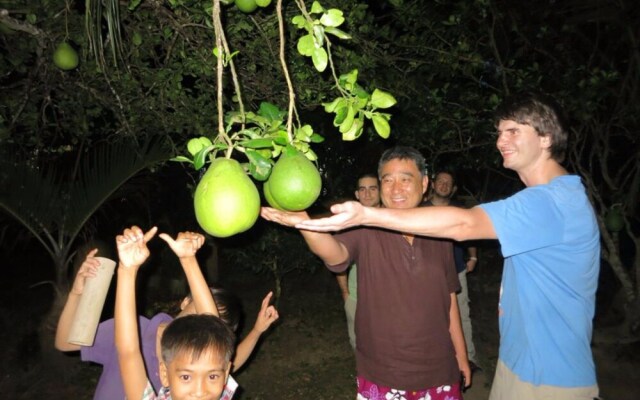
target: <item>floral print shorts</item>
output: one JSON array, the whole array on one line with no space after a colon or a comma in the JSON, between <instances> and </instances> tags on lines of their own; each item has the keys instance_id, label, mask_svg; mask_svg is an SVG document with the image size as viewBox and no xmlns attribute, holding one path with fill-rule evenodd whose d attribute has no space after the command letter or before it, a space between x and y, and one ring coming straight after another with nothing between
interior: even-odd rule
<instances>
[{"instance_id":1,"label":"floral print shorts","mask_svg":"<svg viewBox=\"0 0 640 400\"><path fill-rule=\"evenodd\" d=\"M359 375L357 381L358 392L357 393L357 400L462 400L459 384L447 385L416 391L409 391L393 389L389 387L380 386L367 380Z\"/></svg>"}]
</instances>

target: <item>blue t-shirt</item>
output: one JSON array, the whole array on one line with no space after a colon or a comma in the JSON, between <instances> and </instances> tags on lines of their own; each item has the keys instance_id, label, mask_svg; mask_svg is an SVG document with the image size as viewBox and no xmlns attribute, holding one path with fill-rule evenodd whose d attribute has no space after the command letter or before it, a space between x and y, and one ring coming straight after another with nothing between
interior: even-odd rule
<instances>
[{"instance_id":1,"label":"blue t-shirt","mask_svg":"<svg viewBox=\"0 0 640 400\"><path fill-rule=\"evenodd\" d=\"M600 246L599 231L594 212L578 176L566 175L555 178L548 184L530 187L504 200L481 205L490 218L498 238L505 259L500 298L500 358L521 380L537 385L549 385L563 387L582 387L596 384L595 368L590 346L600 259Z\"/></svg>"}]
</instances>

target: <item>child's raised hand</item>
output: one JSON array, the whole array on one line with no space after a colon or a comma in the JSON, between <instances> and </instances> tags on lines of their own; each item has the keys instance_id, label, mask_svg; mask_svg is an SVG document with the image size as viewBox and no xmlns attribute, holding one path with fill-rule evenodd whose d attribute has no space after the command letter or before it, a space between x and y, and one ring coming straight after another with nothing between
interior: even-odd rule
<instances>
[{"instance_id":1,"label":"child's raised hand","mask_svg":"<svg viewBox=\"0 0 640 400\"><path fill-rule=\"evenodd\" d=\"M137 268L145 262L150 253L146 243L153 238L157 231L157 227L153 227L149 231L145 233L137 225L124 230L123 234L116 236L116 243L119 256L119 260L121 265L126 268Z\"/></svg>"},{"instance_id":2,"label":"child's raised hand","mask_svg":"<svg viewBox=\"0 0 640 400\"><path fill-rule=\"evenodd\" d=\"M179 258L194 257L199 249L201 248L204 243L205 238L202 234L195 232L188 232L180 232L177 236L175 240L167 234L163 233L159 235L171 248Z\"/></svg>"},{"instance_id":3,"label":"child's raised hand","mask_svg":"<svg viewBox=\"0 0 640 400\"><path fill-rule=\"evenodd\" d=\"M268 305L273 295L273 292L269 292L262 301L261 308L255 323L254 328L261 333L263 333L270 327L272 323L276 321L279 317L278 311L276 309L273 305Z\"/></svg>"},{"instance_id":4,"label":"child's raised hand","mask_svg":"<svg viewBox=\"0 0 640 400\"><path fill-rule=\"evenodd\" d=\"M85 282L87 278L94 278L100 265L100 263L95 257L99 249L95 248L90 250L85 259L78 270L76 277L74 281L70 292L79 295L83 293Z\"/></svg>"}]
</instances>

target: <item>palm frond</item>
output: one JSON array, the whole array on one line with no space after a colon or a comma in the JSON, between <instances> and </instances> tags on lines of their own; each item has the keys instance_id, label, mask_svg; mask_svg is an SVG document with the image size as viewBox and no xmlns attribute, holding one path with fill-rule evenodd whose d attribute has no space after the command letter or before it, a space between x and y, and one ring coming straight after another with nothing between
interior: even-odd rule
<instances>
[{"instance_id":1,"label":"palm frond","mask_svg":"<svg viewBox=\"0 0 640 400\"><path fill-rule=\"evenodd\" d=\"M118 0L85 0L85 28L90 51L92 52L97 63L103 70L106 69L105 50L104 46L105 40L103 36L103 18L106 22L108 35L107 39L110 45L114 66L118 66L119 60L123 60L122 33L120 27L120 21L119 4Z\"/></svg>"},{"instance_id":2,"label":"palm frond","mask_svg":"<svg viewBox=\"0 0 640 400\"><path fill-rule=\"evenodd\" d=\"M134 143L123 143L106 145L96 149L90 157L86 157L82 162L77 185L74 185L69 201L68 220L66 224L66 229L72 236L76 235L90 217L123 185L136 174L145 169L167 160L171 157L171 150L163 139L151 139L139 146Z\"/></svg>"},{"instance_id":3,"label":"palm frond","mask_svg":"<svg viewBox=\"0 0 640 400\"><path fill-rule=\"evenodd\" d=\"M70 180L66 169L52 167L42 170L30 167L20 160L4 157L1 162L0 185L0 208L4 209L33 234L45 247L52 257L66 257L74 240L89 219L118 189L137 173L158 163L169 159L171 152L165 141L152 139L140 145L132 141L100 146L84 156L78 178Z\"/></svg>"}]
</instances>

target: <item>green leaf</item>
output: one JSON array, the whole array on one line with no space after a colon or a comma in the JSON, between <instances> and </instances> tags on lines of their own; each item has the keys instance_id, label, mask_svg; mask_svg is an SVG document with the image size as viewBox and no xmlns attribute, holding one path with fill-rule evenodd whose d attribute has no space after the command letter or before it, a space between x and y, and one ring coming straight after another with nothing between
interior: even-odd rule
<instances>
[{"instance_id":1,"label":"green leaf","mask_svg":"<svg viewBox=\"0 0 640 400\"><path fill-rule=\"evenodd\" d=\"M313 136L313 128L309 125L303 125L303 126L295 130L295 137L296 139L304 142L308 142L312 134Z\"/></svg>"},{"instance_id":2,"label":"green leaf","mask_svg":"<svg viewBox=\"0 0 640 400\"><path fill-rule=\"evenodd\" d=\"M318 158L316 154L313 150L309 148L305 153L304 155L311 161L316 161Z\"/></svg>"},{"instance_id":3,"label":"green leaf","mask_svg":"<svg viewBox=\"0 0 640 400\"><path fill-rule=\"evenodd\" d=\"M345 106L341 107L335 111L335 116L333 121L333 125L336 127L341 125L345 119L348 113L349 108L348 105L343 105Z\"/></svg>"},{"instance_id":4,"label":"green leaf","mask_svg":"<svg viewBox=\"0 0 640 400\"><path fill-rule=\"evenodd\" d=\"M320 19L320 24L330 27L336 27L341 25L344 21L343 12L338 9L331 9L324 13Z\"/></svg>"},{"instance_id":5,"label":"green leaf","mask_svg":"<svg viewBox=\"0 0 640 400\"><path fill-rule=\"evenodd\" d=\"M273 138L273 142L278 145L283 146L287 145L288 143L288 138L286 137L286 133L285 131L285 136L281 136Z\"/></svg>"},{"instance_id":6,"label":"green leaf","mask_svg":"<svg viewBox=\"0 0 640 400\"><path fill-rule=\"evenodd\" d=\"M294 156L298 154L300 152L291 144L287 144L285 148L284 148L282 152L282 156Z\"/></svg>"},{"instance_id":7,"label":"green leaf","mask_svg":"<svg viewBox=\"0 0 640 400\"><path fill-rule=\"evenodd\" d=\"M352 36L341 30L333 27L325 27L325 29L324 30L326 34L330 34L335 36L341 39L348 40L352 39Z\"/></svg>"},{"instance_id":8,"label":"green leaf","mask_svg":"<svg viewBox=\"0 0 640 400\"><path fill-rule=\"evenodd\" d=\"M346 106L345 104L346 100L346 99L342 97L338 97L331 102L329 103L321 103L324 107L325 112L332 113L330 112L335 112L338 108Z\"/></svg>"},{"instance_id":9,"label":"green leaf","mask_svg":"<svg viewBox=\"0 0 640 400\"><path fill-rule=\"evenodd\" d=\"M260 138L256 139L252 139L238 142L240 145L246 148L255 149L267 148L271 148L273 144L273 140L269 138Z\"/></svg>"},{"instance_id":10,"label":"green leaf","mask_svg":"<svg viewBox=\"0 0 640 400\"><path fill-rule=\"evenodd\" d=\"M191 160L190 158L183 156L177 156L175 157L170 159L170 161L181 162L185 162L193 164L192 158Z\"/></svg>"},{"instance_id":11,"label":"green leaf","mask_svg":"<svg viewBox=\"0 0 640 400\"><path fill-rule=\"evenodd\" d=\"M314 25L313 28L313 34L315 41L314 43L316 47L323 47L324 45L324 29L322 26L318 25Z\"/></svg>"},{"instance_id":12,"label":"green leaf","mask_svg":"<svg viewBox=\"0 0 640 400\"><path fill-rule=\"evenodd\" d=\"M389 138L390 132L390 126L386 118L378 113L374 113L372 117L373 124L375 129L379 136L385 139Z\"/></svg>"},{"instance_id":13,"label":"green leaf","mask_svg":"<svg viewBox=\"0 0 640 400\"><path fill-rule=\"evenodd\" d=\"M371 97L371 104L376 108L381 108L383 109L391 107L397 103L396 99L390 94L386 92L382 91L378 89L375 89Z\"/></svg>"},{"instance_id":14,"label":"green leaf","mask_svg":"<svg viewBox=\"0 0 640 400\"><path fill-rule=\"evenodd\" d=\"M351 127L348 131L344 132L342 136L342 140L347 141L352 141L356 139L361 135L363 131L364 122L361 118L356 118L353 122L353 123Z\"/></svg>"},{"instance_id":15,"label":"green leaf","mask_svg":"<svg viewBox=\"0 0 640 400\"><path fill-rule=\"evenodd\" d=\"M315 133L311 136L310 141L313 143L321 143L325 141L324 137L316 133Z\"/></svg>"},{"instance_id":16,"label":"green leaf","mask_svg":"<svg viewBox=\"0 0 640 400\"><path fill-rule=\"evenodd\" d=\"M278 106L268 102L261 102L259 107L258 114L259 115L268 119L272 121L281 121L284 115L286 113L278 107Z\"/></svg>"},{"instance_id":17,"label":"green leaf","mask_svg":"<svg viewBox=\"0 0 640 400\"><path fill-rule=\"evenodd\" d=\"M356 83L358 75L358 71L359 70L355 69L350 72L346 74L344 74L339 77L339 81L340 85L344 87L347 90L351 91Z\"/></svg>"},{"instance_id":18,"label":"green leaf","mask_svg":"<svg viewBox=\"0 0 640 400\"><path fill-rule=\"evenodd\" d=\"M206 163L209 152L214 149L214 146L210 146L206 148L204 148L197 153L194 157L194 168L197 170L201 169Z\"/></svg>"},{"instance_id":19,"label":"green leaf","mask_svg":"<svg viewBox=\"0 0 640 400\"><path fill-rule=\"evenodd\" d=\"M140 5L141 1L142 0L132 0L129 2L128 9L129 11L133 11Z\"/></svg>"},{"instance_id":20,"label":"green leaf","mask_svg":"<svg viewBox=\"0 0 640 400\"><path fill-rule=\"evenodd\" d=\"M251 150L247 150L246 153L247 157L249 160L249 171L252 177L260 181L265 181L269 176L271 171L272 165L268 159L264 157L258 152Z\"/></svg>"},{"instance_id":21,"label":"green leaf","mask_svg":"<svg viewBox=\"0 0 640 400\"><path fill-rule=\"evenodd\" d=\"M312 58L312 59L314 66L319 72L323 72L326 68L328 64L328 56L324 48L317 48L313 51Z\"/></svg>"},{"instance_id":22,"label":"green leaf","mask_svg":"<svg viewBox=\"0 0 640 400\"><path fill-rule=\"evenodd\" d=\"M340 125L339 130L343 134L349 131L352 127L353 126L356 112L355 108L352 104L347 107L347 114L346 116Z\"/></svg>"},{"instance_id":23,"label":"green leaf","mask_svg":"<svg viewBox=\"0 0 640 400\"><path fill-rule=\"evenodd\" d=\"M303 15L298 15L292 18L292 23L299 29L300 29L304 28L307 21L306 20Z\"/></svg>"},{"instance_id":24,"label":"green leaf","mask_svg":"<svg viewBox=\"0 0 640 400\"><path fill-rule=\"evenodd\" d=\"M316 49L313 36L310 33L301 37L298 41L297 45L297 49L300 54L304 56L313 56L315 48Z\"/></svg>"},{"instance_id":25,"label":"green leaf","mask_svg":"<svg viewBox=\"0 0 640 400\"><path fill-rule=\"evenodd\" d=\"M313 14L317 14L322 13L324 12L324 8L322 7L318 1L314 1L312 5L311 10L310 12Z\"/></svg>"}]
</instances>

